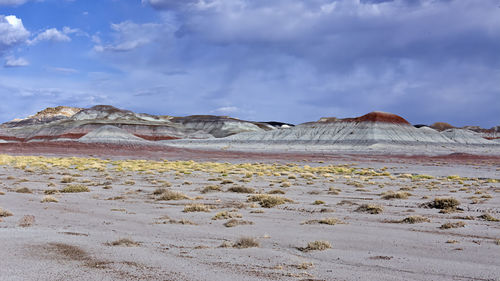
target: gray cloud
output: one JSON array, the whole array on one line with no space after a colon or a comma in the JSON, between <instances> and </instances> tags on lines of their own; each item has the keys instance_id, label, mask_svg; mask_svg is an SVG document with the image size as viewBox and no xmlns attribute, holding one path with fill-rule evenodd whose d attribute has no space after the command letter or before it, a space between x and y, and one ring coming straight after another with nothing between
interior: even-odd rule
<instances>
[{"instance_id":1,"label":"gray cloud","mask_svg":"<svg viewBox=\"0 0 500 281\"><path fill-rule=\"evenodd\" d=\"M391 1L323 0L210 0L190 1L142 0L160 12L162 18L159 22L139 23L128 21L111 25L111 34L102 34L95 38L95 55L118 71L117 75L89 82L90 91L107 93L115 105L145 112L178 115L229 112L243 119L279 120L297 123L317 119L323 116L349 117L363 114L373 110L389 111L401 115L414 123L428 123L445 120L456 125L477 124L488 126L499 125L500 92L498 87L500 60L500 11L497 0L476 1L396 0Z\"/></svg>"}]
</instances>

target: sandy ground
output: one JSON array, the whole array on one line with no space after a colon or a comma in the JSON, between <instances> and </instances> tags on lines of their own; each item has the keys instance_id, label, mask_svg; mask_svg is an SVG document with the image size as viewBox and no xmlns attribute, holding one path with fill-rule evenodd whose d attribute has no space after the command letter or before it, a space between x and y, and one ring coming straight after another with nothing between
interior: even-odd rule
<instances>
[{"instance_id":1,"label":"sandy ground","mask_svg":"<svg viewBox=\"0 0 500 281\"><path fill-rule=\"evenodd\" d=\"M0 162L0 207L13 215L0 217L0 280L500 280L500 222L485 220L482 215L488 214L500 220L500 167L495 159L461 157L459 162L445 158L401 158L374 157L311 159L304 161L282 158L277 165L273 158L250 160L253 165L238 165L248 161L237 158L220 160L218 169L198 158L197 162L164 162L170 168L161 170L162 162L105 162L91 168L93 160L57 159L75 164L58 165L50 158L4 157ZM285 194L274 195L294 200L268 209L247 199L254 194L229 192L230 187L250 187L257 195L279 190ZM438 209L421 206L437 197L455 198L460 201L459 209L443 213ZM91 192L51 194L59 202L41 203L48 190L59 190L77 184L88 187ZM162 187L167 190L182 192L190 199L160 201L154 191ZM236 219L250 224L225 227L229 219L212 220L222 210L242 217ZM243 237L251 237L261 245L248 248L226 247ZM331 249L307 251L303 248L313 241L329 241ZM355 211L363 204L383 206L383 211L377 214ZM382 194L389 191L410 192L409 198L383 199ZM184 212L185 205L202 204L209 209L205 212ZM411 224L399 222L410 216L424 216L428 221ZM325 217L339 220L335 225L312 223ZM463 222L466 226L446 229L440 227L445 224ZM134 245L112 245L123 238L130 240ZM221 191L201 192L208 185L218 186ZM19 193L24 186L33 193Z\"/></svg>"}]
</instances>

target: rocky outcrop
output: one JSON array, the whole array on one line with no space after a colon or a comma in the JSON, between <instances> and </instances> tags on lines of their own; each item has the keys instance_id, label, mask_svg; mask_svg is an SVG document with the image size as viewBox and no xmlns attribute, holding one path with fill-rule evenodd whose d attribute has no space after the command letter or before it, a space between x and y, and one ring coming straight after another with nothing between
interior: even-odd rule
<instances>
[{"instance_id":1,"label":"rocky outcrop","mask_svg":"<svg viewBox=\"0 0 500 281\"><path fill-rule=\"evenodd\" d=\"M28 117L23 119L15 119L9 122L0 125L5 128L8 128L24 126L42 124L49 123L54 121L68 119L82 110L82 108L71 107L61 106L55 107L50 107L43 110L34 115Z\"/></svg>"},{"instance_id":2,"label":"rocky outcrop","mask_svg":"<svg viewBox=\"0 0 500 281\"><path fill-rule=\"evenodd\" d=\"M182 117L160 116L133 112L106 105L100 105L86 109L63 107L49 108L25 119L8 122L0 126L0 139L11 142L46 141L61 139L69 139L76 140L103 126L110 125L121 129L137 137L151 141L156 141L188 138L193 139L202 139L224 137L242 132L260 131L274 129L274 127L263 123L245 121L222 116L194 116Z\"/></svg>"}]
</instances>

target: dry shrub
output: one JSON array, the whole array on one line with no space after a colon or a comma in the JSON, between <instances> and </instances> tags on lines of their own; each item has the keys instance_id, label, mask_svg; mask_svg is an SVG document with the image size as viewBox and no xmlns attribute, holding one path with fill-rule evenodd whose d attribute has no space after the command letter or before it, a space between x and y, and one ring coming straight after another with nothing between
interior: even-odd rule
<instances>
[{"instance_id":1,"label":"dry shrub","mask_svg":"<svg viewBox=\"0 0 500 281\"><path fill-rule=\"evenodd\" d=\"M411 193L403 191L398 191L396 192L392 191L388 191L383 193L382 194L382 198L387 200L392 199L407 199L410 195L411 197Z\"/></svg>"},{"instance_id":2,"label":"dry shrub","mask_svg":"<svg viewBox=\"0 0 500 281\"><path fill-rule=\"evenodd\" d=\"M61 193L75 193L86 192L90 192L90 189L87 187L83 185L79 184L75 184L73 185L69 185L60 190Z\"/></svg>"},{"instance_id":3,"label":"dry shrub","mask_svg":"<svg viewBox=\"0 0 500 281\"><path fill-rule=\"evenodd\" d=\"M250 194L255 193L255 189L253 188L241 186L234 186L227 189L228 192L242 193L246 193Z\"/></svg>"},{"instance_id":4,"label":"dry shrub","mask_svg":"<svg viewBox=\"0 0 500 281\"><path fill-rule=\"evenodd\" d=\"M280 186L286 188L287 187L291 187L292 184L290 182L286 181L284 182L282 182Z\"/></svg>"},{"instance_id":5,"label":"dry shrub","mask_svg":"<svg viewBox=\"0 0 500 281\"><path fill-rule=\"evenodd\" d=\"M220 186L216 185L207 185L209 186L205 186L203 190L202 189L201 193L215 192L222 191L222 188Z\"/></svg>"},{"instance_id":6,"label":"dry shrub","mask_svg":"<svg viewBox=\"0 0 500 281\"><path fill-rule=\"evenodd\" d=\"M212 219L213 220L230 219L237 218L241 218L242 216L240 213L224 211L220 211L222 212L218 212Z\"/></svg>"},{"instance_id":7,"label":"dry shrub","mask_svg":"<svg viewBox=\"0 0 500 281\"><path fill-rule=\"evenodd\" d=\"M58 201L58 199L52 196L48 195L42 198L41 203L57 203Z\"/></svg>"},{"instance_id":8,"label":"dry shrub","mask_svg":"<svg viewBox=\"0 0 500 281\"><path fill-rule=\"evenodd\" d=\"M326 241L319 241L319 240L317 241L309 242L307 246L305 247L300 247L298 248L299 250L304 252L313 251L319 251L326 250L331 248L331 246L330 242Z\"/></svg>"},{"instance_id":9,"label":"dry shrub","mask_svg":"<svg viewBox=\"0 0 500 281\"><path fill-rule=\"evenodd\" d=\"M336 218L332 217L328 217L318 220L309 220L303 223L304 224L324 224L331 225L340 224L344 224L346 223Z\"/></svg>"},{"instance_id":10,"label":"dry shrub","mask_svg":"<svg viewBox=\"0 0 500 281\"><path fill-rule=\"evenodd\" d=\"M163 188L158 188L153 191L153 195L159 195L167 191L167 189Z\"/></svg>"},{"instance_id":11,"label":"dry shrub","mask_svg":"<svg viewBox=\"0 0 500 281\"><path fill-rule=\"evenodd\" d=\"M336 195L340 194L341 190L337 188L331 187L330 187L328 191L328 194Z\"/></svg>"},{"instance_id":12,"label":"dry shrub","mask_svg":"<svg viewBox=\"0 0 500 281\"><path fill-rule=\"evenodd\" d=\"M183 193L169 190L165 190L164 192L160 194L161 195L157 197L156 200L167 201L174 200L178 200L189 199L189 197L184 194Z\"/></svg>"},{"instance_id":13,"label":"dry shrub","mask_svg":"<svg viewBox=\"0 0 500 281\"><path fill-rule=\"evenodd\" d=\"M0 217L5 217L12 216L13 214L7 210L0 208Z\"/></svg>"},{"instance_id":14,"label":"dry shrub","mask_svg":"<svg viewBox=\"0 0 500 281\"><path fill-rule=\"evenodd\" d=\"M140 245L140 243L138 242L136 242L128 238L122 238L115 241L106 243L109 246L118 246L135 247Z\"/></svg>"},{"instance_id":15,"label":"dry shrub","mask_svg":"<svg viewBox=\"0 0 500 281\"><path fill-rule=\"evenodd\" d=\"M18 224L21 227L28 227L32 226L35 222L35 216L31 215L24 215L20 220Z\"/></svg>"},{"instance_id":16,"label":"dry shrub","mask_svg":"<svg viewBox=\"0 0 500 281\"><path fill-rule=\"evenodd\" d=\"M71 176L63 176L61 179L61 183L70 183L74 181L74 178Z\"/></svg>"},{"instance_id":17,"label":"dry shrub","mask_svg":"<svg viewBox=\"0 0 500 281\"><path fill-rule=\"evenodd\" d=\"M478 217L478 218L483 220L488 221L496 222L500 221L500 219L496 218L491 215L487 213L479 216Z\"/></svg>"},{"instance_id":18,"label":"dry shrub","mask_svg":"<svg viewBox=\"0 0 500 281\"><path fill-rule=\"evenodd\" d=\"M193 205L188 205L184 208L183 212L210 212L210 207L206 205L202 204L191 204Z\"/></svg>"},{"instance_id":19,"label":"dry shrub","mask_svg":"<svg viewBox=\"0 0 500 281\"><path fill-rule=\"evenodd\" d=\"M249 197L248 200L250 202L258 202L262 207L267 208L271 208L278 205L284 204L289 202L293 202L293 201L287 198L282 197L273 195L261 194L257 194L259 195L254 195Z\"/></svg>"},{"instance_id":20,"label":"dry shrub","mask_svg":"<svg viewBox=\"0 0 500 281\"><path fill-rule=\"evenodd\" d=\"M296 267L297 269L306 270L314 267L314 264L311 262L304 262L302 263L297 265Z\"/></svg>"},{"instance_id":21,"label":"dry shrub","mask_svg":"<svg viewBox=\"0 0 500 281\"><path fill-rule=\"evenodd\" d=\"M436 198L432 201L422 204L422 207L429 208L433 208L443 210L442 212L446 213L449 212L457 210L457 209L460 204L460 203L457 199L450 197L452 198Z\"/></svg>"},{"instance_id":22,"label":"dry shrub","mask_svg":"<svg viewBox=\"0 0 500 281\"><path fill-rule=\"evenodd\" d=\"M244 248L259 247L260 245L260 244L257 239L250 237L242 237L235 242L232 247L241 249Z\"/></svg>"},{"instance_id":23,"label":"dry shrub","mask_svg":"<svg viewBox=\"0 0 500 281\"><path fill-rule=\"evenodd\" d=\"M456 228L465 227L466 224L464 222L460 221L459 222L451 223L446 223L440 226L440 229L445 229Z\"/></svg>"},{"instance_id":24,"label":"dry shrub","mask_svg":"<svg viewBox=\"0 0 500 281\"><path fill-rule=\"evenodd\" d=\"M230 184L235 183L231 180L227 179L223 180L222 179L221 184Z\"/></svg>"},{"instance_id":25,"label":"dry shrub","mask_svg":"<svg viewBox=\"0 0 500 281\"><path fill-rule=\"evenodd\" d=\"M409 216L401 220L400 223L413 224L417 223L430 222L430 219L427 218L422 216L416 215L414 216Z\"/></svg>"},{"instance_id":26,"label":"dry shrub","mask_svg":"<svg viewBox=\"0 0 500 281\"><path fill-rule=\"evenodd\" d=\"M15 190L17 193L32 193L32 192L29 188L25 187L21 187L23 188L19 188Z\"/></svg>"},{"instance_id":27,"label":"dry shrub","mask_svg":"<svg viewBox=\"0 0 500 281\"><path fill-rule=\"evenodd\" d=\"M225 225L223 226L228 227L234 227L240 225L253 225L254 223L250 221L240 220L235 219L231 219L223 224Z\"/></svg>"},{"instance_id":28,"label":"dry shrub","mask_svg":"<svg viewBox=\"0 0 500 281\"><path fill-rule=\"evenodd\" d=\"M46 190L45 189L44 194L49 195L55 194L59 193L59 191L55 189L48 189L50 190Z\"/></svg>"},{"instance_id":29,"label":"dry shrub","mask_svg":"<svg viewBox=\"0 0 500 281\"><path fill-rule=\"evenodd\" d=\"M277 189L274 189L266 193L269 194L285 194L285 192L281 190Z\"/></svg>"},{"instance_id":30,"label":"dry shrub","mask_svg":"<svg viewBox=\"0 0 500 281\"><path fill-rule=\"evenodd\" d=\"M358 212L362 212L372 214L379 214L383 212L383 207L379 205L362 204L355 210Z\"/></svg>"}]
</instances>

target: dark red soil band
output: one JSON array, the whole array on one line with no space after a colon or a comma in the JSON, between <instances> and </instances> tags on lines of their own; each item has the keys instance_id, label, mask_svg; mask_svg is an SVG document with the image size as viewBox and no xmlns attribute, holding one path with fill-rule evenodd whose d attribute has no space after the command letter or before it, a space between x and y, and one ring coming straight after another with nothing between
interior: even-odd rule
<instances>
[{"instance_id":1,"label":"dark red soil band","mask_svg":"<svg viewBox=\"0 0 500 281\"><path fill-rule=\"evenodd\" d=\"M95 157L116 159L183 160L214 161L232 160L247 161L263 161L268 162L275 161L306 162L319 161L345 163L361 162L394 163L427 163L475 165L500 165L500 156L477 155L461 153L437 156L418 156L396 155L325 153L303 153L297 152L293 153L271 153L210 150L201 150L181 148L166 146L99 144L92 144L67 141L69 142L42 142L20 143L8 143L0 144L0 154L23 155L64 156Z\"/></svg>"}]
</instances>

